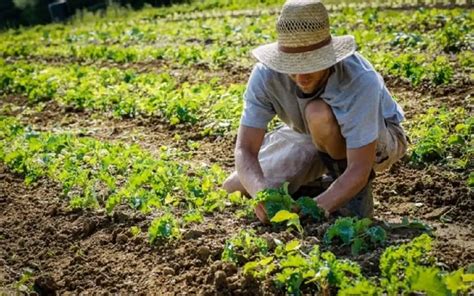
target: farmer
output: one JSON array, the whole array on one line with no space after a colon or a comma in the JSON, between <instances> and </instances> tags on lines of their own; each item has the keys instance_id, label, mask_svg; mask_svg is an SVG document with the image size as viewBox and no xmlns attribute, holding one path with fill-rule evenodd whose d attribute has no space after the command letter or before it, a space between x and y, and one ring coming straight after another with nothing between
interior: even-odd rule
<instances>
[{"instance_id":1,"label":"farmer","mask_svg":"<svg viewBox=\"0 0 474 296\"><path fill-rule=\"evenodd\" d=\"M238 133L235 151L236 172L232 173L222 186L229 192L239 191L253 197L263 189L279 187L283 182L289 182L290 194L321 177L331 177L335 180L325 191L313 199L328 214L336 212L370 218L373 214L373 202L371 184L375 171L387 169L405 154L407 145L406 136L400 124L404 117L403 112L387 89L382 78L368 61L357 52L353 36L331 36L328 14L323 4L316 0L288 0L283 7L276 26L278 35L278 42L257 47L252 53L258 61L250 76L244 98L245 105ZM282 128L266 134L267 126L276 114L285 124ZM267 218L263 206L259 205L255 210L258 218L264 222Z\"/></svg>"}]
</instances>

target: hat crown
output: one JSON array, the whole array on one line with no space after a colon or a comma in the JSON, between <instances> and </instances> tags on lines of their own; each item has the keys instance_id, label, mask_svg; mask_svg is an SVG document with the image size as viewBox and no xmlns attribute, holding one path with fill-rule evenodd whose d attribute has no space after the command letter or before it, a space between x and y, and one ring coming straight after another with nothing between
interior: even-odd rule
<instances>
[{"instance_id":1,"label":"hat crown","mask_svg":"<svg viewBox=\"0 0 474 296\"><path fill-rule=\"evenodd\" d=\"M331 38L328 12L324 5L319 0L289 0L284 5L277 22L276 28L278 35L278 44L283 47L287 47L291 48L296 47L305 47L321 43Z\"/></svg>"}]
</instances>

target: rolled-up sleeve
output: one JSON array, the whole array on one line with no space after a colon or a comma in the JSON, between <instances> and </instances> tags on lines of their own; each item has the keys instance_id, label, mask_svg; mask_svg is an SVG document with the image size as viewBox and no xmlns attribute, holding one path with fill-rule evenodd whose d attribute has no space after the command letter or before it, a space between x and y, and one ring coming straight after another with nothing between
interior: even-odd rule
<instances>
[{"instance_id":1,"label":"rolled-up sleeve","mask_svg":"<svg viewBox=\"0 0 474 296\"><path fill-rule=\"evenodd\" d=\"M266 82L265 75L265 70L262 65L257 64L254 68L250 76L244 96L244 107L240 123L245 126L257 128L266 129L268 124L276 114L276 113L272 105L269 101L267 93L265 89Z\"/></svg>"}]
</instances>

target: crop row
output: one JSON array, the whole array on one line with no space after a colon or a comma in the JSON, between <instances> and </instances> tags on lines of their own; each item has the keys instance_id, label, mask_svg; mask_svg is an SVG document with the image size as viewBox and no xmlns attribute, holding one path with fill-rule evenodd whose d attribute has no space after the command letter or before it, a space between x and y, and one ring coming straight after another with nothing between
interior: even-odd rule
<instances>
[{"instance_id":1,"label":"crop row","mask_svg":"<svg viewBox=\"0 0 474 296\"><path fill-rule=\"evenodd\" d=\"M57 67L38 64L29 64L18 62L13 64L4 63L0 69L0 87L4 93L23 94L32 102L52 99L65 106L79 109L94 110L98 112L110 112L118 117L153 116L166 121L172 125L182 123L199 127L202 134L220 134L230 131L236 131L242 111L242 97L245 85L222 86L218 80L193 85L186 83L180 84L166 73L160 74L148 73L140 74L132 70L123 71L113 68L99 68L88 66ZM466 169L472 167L474 122L466 109L460 108L454 110L441 109L437 110L431 109L408 123L408 131L413 143L411 147L411 159L418 164L443 161L455 169Z\"/></svg>"},{"instance_id":2,"label":"crop row","mask_svg":"<svg viewBox=\"0 0 474 296\"><path fill-rule=\"evenodd\" d=\"M184 68L189 71L195 71L189 66L205 66L212 69L235 67L244 67L250 69L253 62L247 51L251 49L247 47L221 47L217 45L196 45L188 46L182 45L157 48L152 46L142 47L130 47L124 48L118 45L106 46L89 45L85 46L74 46L59 48L38 48L34 51L35 45L24 45L13 46L3 51L3 56L14 56L23 57L27 56L44 57L54 57L75 58L81 60L95 61L100 60L122 63L135 62L151 62L155 60L164 61L165 65L177 68ZM457 78L470 77L474 64L474 54L468 51L464 51L457 55L454 62L448 57L443 55L432 57L423 53L413 53L399 54L394 52L372 51L368 49L359 49L367 58L372 61L376 69L384 74L402 78L415 86L425 81L433 85L445 85L453 82L455 75L459 74Z\"/></svg>"},{"instance_id":3,"label":"crop row","mask_svg":"<svg viewBox=\"0 0 474 296\"><path fill-rule=\"evenodd\" d=\"M158 74L152 73L139 74L135 71L129 70L122 71L114 68L101 68L73 65L69 67L58 67L20 62L13 64L2 64L0 68L0 87L4 93L14 93L26 95L31 102L53 99L62 105L78 109L84 109L107 112L112 112L115 116L126 117L133 117L139 115L160 117L172 125L181 123L198 124L202 129L202 134L221 133L236 129L239 120L242 107L242 96L244 85L221 86L218 79L203 83L192 85L185 83L180 85L167 73Z\"/></svg>"},{"instance_id":4,"label":"crop row","mask_svg":"<svg viewBox=\"0 0 474 296\"><path fill-rule=\"evenodd\" d=\"M441 270L435 263L435 259L430 255L432 240L428 235L424 234L405 244L398 246L391 246L384 251L380 258L379 268L381 272L381 277L366 278L362 273L361 267L356 263L347 259L339 259L330 251L322 252L319 245L310 245L304 241L294 240L284 243L280 241L269 242L255 235L254 231L243 231L227 241L226 246L222 255L223 260L232 261L243 267L243 273L261 280L269 279L278 287L290 295L314 294L325 295L330 295L332 291L337 290L337 295L397 295L413 293L422 293L428 295L460 295L468 292L474 279L472 272L461 269L450 273ZM276 245L272 251L270 245ZM231 260L237 257L241 260Z\"/></svg>"},{"instance_id":5,"label":"crop row","mask_svg":"<svg viewBox=\"0 0 474 296\"><path fill-rule=\"evenodd\" d=\"M474 119L465 108L458 108L450 110L443 108L429 108L426 113L418 115L415 119L409 122L409 134L413 140L411 158L414 163L420 164L434 162L442 162L449 167L466 171L471 171L474 166ZM470 175L468 182L470 187L474 186L474 181Z\"/></svg>"},{"instance_id":6,"label":"crop row","mask_svg":"<svg viewBox=\"0 0 474 296\"><path fill-rule=\"evenodd\" d=\"M156 238L168 238L176 233L177 222L174 216L179 214L186 223L203 221L203 214L221 210L230 205L242 205L245 201L237 194L228 195L220 186L226 176L225 172L216 165L210 167L188 163L184 153L162 146L157 157L142 149L137 145L128 145L121 143L109 143L86 137L79 137L69 133L57 134L46 132L37 132L28 127L24 127L11 117L0 117L0 162L4 163L9 169L24 176L27 184L32 183L45 176L62 186L63 194L74 208L105 208L110 214L119 204L128 204L130 208L146 214L159 215L151 224L149 231L152 243ZM174 233L166 233L171 229ZM170 228L167 224L176 226ZM165 224L164 228L158 227Z\"/></svg>"},{"instance_id":7,"label":"crop row","mask_svg":"<svg viewBox=\"0 0 474 296\"><path fill-rule=\"evenodd\" d=\"M346 259L338 259L331 251L321 252L321 248L335 246L340 250L350 249L354 257L363 252L372 251L378 247L385 245L388 231L398 228L407 228L416 229L430 233L431 229L426 225L418 221L409 222L407 218L402 219L402 223L385 223L383 227L376 225L368 218L361 219L348 217L340 217L330 224L321 240L321 244L309 244L303 240L294 240L284 243L277 239L258 237L253 230L243 230L226 241L221 257L225 261L230 261L242 267L243 273L259 280L271 280L275 285L291 295L312 294L329 295L331 290L338 289L338 295L397 295L404 293L424 292L431 296L434 291L440 295L448 295L467 292L473 279L472 270L465 273L463 269L450 273L441 270L435 266L435 259L427 254L431 249L431 238L425 234L417 238L410 243L396 247L389 247L383 253L380 259L381 278L368 278L363 275L361 267L356 263ZM311 198L301 197L295 202L288 193L286 183L282 188L265 190L257 194L256 202L261 202L274 226L284 223L289 227L296 228L304 239L304 230L300 223L300 218L308 218L317 223L324 221L323 212Z\"/></svg>"},{"instance_id":8,"label":"crop row","mask_svg":"<svg viewBox=\"0 0 474 296\"><path fill-rule=\"evenodd\" d=\"M65 44L85 44L106 45L119 44L123 46L174 43L183 42L191 38L195 40L211 41L236 45L240 43L254 45L260 44L276 38L274 26L277 16L261 13L256 17L224 17L217 19L200 19L178 22L167 22L151 18L147 19L139 18L127 20L111 21L106 19L77 26L65 26L56 24L34 28L10 30L0 35L5 41L18 42L31 42L41 46L51 46ZM332 25L335 33L339 34L352 33L356 30L374 32L384 35L400 33L413 34L418 40L410 40L410 44L418 41L420 48L425 49L429 42L431 51L438 50L447 52L458 51L467 45L473 17L472 12L460 9L444 10L432 9L415 11L411 14L394 11L379 11L375 9L358 10L352 9L346 9L331 15ZM384 39L393 39L393 36L384 36Z\"/></svg>"},{"instance_id":9,"label":"crop row","mask_svg":"<svg viewBox=\"0 0 474 296\"><path fill-rule=\"evenodd\" d=\"M24 127L12 118L0 117L0 160L14 172L25 175L25 182L29 184L45 176L62 186L64 195L75 208L104 208L110 213L120 204L128 204L131 209L157 216L151 223L148 234L151 243L161 239L180 238L180 228L187 223L200 222L203 214L223 209L231 205L243 206L248 209L252 206L238 194L229 195L217 186L223 182L224 172L217 167L193 167L183 161L179 151L173 151L163 146L157 159L137 146L118 143L106 143L94 139L67 134L39 133L28 127ZM380 266L384 278L377 280L364 278L358 265L345 259L338 259L330 252L320 252L318 245L304 248L304 242L292 241L285 244L279 242L273 251L266 242L250 234L240 233L237 237L231 238L224 248L223 259L233 261L243 266L244 272L259 279L270 278L289 293L299 294L302 288L323 292L338 287L340 295L349 295L355 292L362 292L376 295L385 290L391 295L403 291L418 291L427 292L430 287L436 287L436 291L444 291L454 293L467 291L469 276L462 269L451 273L443 272L432 265L433 261L425 256L430 247L430 238L424 235L408 245L388 248L382 256ZM384 231L378 228L370 227L371 221L367 219L339 218L328 230L325 236L326 244L338 240L343 246L349 244L359 250L365 240L376 242L384 239ZM136 235L140 230L133 226L130 231ZM182 215L182 219L177 219L175 211ZM276 199L268 200L275 207ZM279 211L275 218L285 211Z\"/></svg>"},{"instance_id":10,"label":"crop row","mask_svg":"<svg viewBox=\"0 0 474 296\"><path fill-rule=\"evenodd\" d=\"M122 63L144 61L163 60L172 67L179 67L205 64L210 68L224 68L237 65L249 68L253 62L250 58L249 51L256 46L275 39L274 24L275 16L263 15L257 19L247 17L198 20L183 22L164 22L154 19L149 20L135 19L114 23L102 21L77 28L54 25L26 30L10 31L1 35L0 53L5 56L70 57L86 60L109 60ZM448 10L421 10L409 15L404 13L369 9L361 11L347 9L333 16L333 31L336 35L345 34L354 34L361 52L374 62L376 68L384 73L393 75L407 79L415 85L426 79L436 85L450 83L455 73L471 74L474 63L474 57L472 53L472 12L460 9Z\"/></svg>"}]
</instances>

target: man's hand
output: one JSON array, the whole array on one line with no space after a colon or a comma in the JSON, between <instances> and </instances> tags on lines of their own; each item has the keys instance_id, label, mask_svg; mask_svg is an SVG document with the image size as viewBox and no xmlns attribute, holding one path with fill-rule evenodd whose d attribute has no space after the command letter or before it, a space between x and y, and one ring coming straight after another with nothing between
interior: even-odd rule
<instances>
[{"instance_id":1,"label":"man's hand","mask_svg":"<svg viewBox=\"0 0 474 296\"><path fill-rule=\"evenodd\" d=\"M258 219L264 224L268 224L271 222L270 221L265 208L262 202L261 202L259 203L258 203L254 210L255 213ZM262 189L258 190L252 195L255 199L256 194L260 191L267 189L275 189L280 187L282 183L283 182L266 179L262 184Z\"/></svg>"},{"instance_id":2,"label":"man's hand","mask_svg":"<svg viewBox=\"0 0 474 296\"><path fill-rule=\"evenodd\" d=\"M264 224L270 224L270 221L268 217L267 212L264 206L263 202L259 202L261 203L258 203L254 210L255 214L260 221Z\"/></svg>"},{"instance_id":3,"label":"man's hand","mask_svg":"<svg viewBox=\"0 0 474 296\"><path fill-rule=\"evenodd\" d=\"M317 197L314 199L320 207L329 213L333 212L343 206L363 188L367 183L375 159L376 141L362 147L354 149L347 149L347 155L348 165L346 171L334 181L328 189Z\"/></svg>"}]
</instances>

